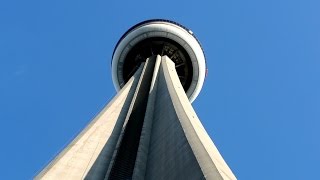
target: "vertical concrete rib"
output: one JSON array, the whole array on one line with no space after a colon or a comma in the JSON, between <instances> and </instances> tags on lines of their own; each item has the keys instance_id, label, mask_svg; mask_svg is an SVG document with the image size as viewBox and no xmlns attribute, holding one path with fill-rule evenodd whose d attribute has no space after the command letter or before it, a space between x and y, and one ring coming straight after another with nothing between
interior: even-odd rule
<instances>
[{"instance_id":1,"label":"vertical concrete rib","mask_svg":"<svg viewBox=\"0 0 320 180\"><path fill-rule=\"evenodd\" d=\"M108 166L123 124L127 113L129 109L130 102L133 97L142 69L141 67L123 88L107 105L66 148L53 159L34 179L83 179L93 165L95 173L91 174L92 179L98 179L105 176L105 172ZM97 159L99 160L103 159L103 162L95 163Z\"/></svg>"},{"instance_id":2,"label":"vertical concrete rib","mask_svg":"<svg viewBox=\"0 0 320 180\"><path fill-rule=\"evenodd\" d=\"M186 138L191 148L193 153L197 160L205 178L214 180L217 179L228 179L232 180L236 179L236 178L225 162L217 149L207 133L201 123L191 105L183 89L176 72L175 71L174 63L167 57L163 57L162 64L163 72L168 90L178 119L184 132Z\"/></svg>"},{"instance_id":3,"label":"vertical concrete rib","mask_svg":"<svg viewBox=\"0 0 320 180\"><path fill-rule=\"evenodd\" d=\"M146 62L142 73L129 111L127 117L122 133L118 141L117 147L114 153L114 157L107 173L106 178L111 180L118 179L131 179L132 177L138 149L139 145L141 132L144 120L149 95L149 91L152 79L156 56L151 56L153 57L148 58Z\"/></svg>"},{"instance_id":4,"label":"vertical concrete rib","mask_svg":"<svg viewBox=\"0 0 320 180\"><path fill-rule=\"evenodd\" d=\"M184 129L182 128L173 104L165 79L164 72L163 62L162 60L158 74L156 97L154 105L154 109L152 121L152 125L150 141L148 149L146 171L144 179L164 180L187 179L204 179L204 176L198 163L186 138L184 133ZM179 80L177 83L181 84Z\"/></svg>"},{"instance_id":5,"label":"vertical concrete rib","mask_svg":"<svg viewBox=\"0 0 320 180\"><path fill-rule=\"evenodd\" d=\"M155 100L156 100L158 81L158 73L161 61L161 56L157 54L151 84L149 92L149 96L143 125L141 132L139 147L138 149L137 156L134 168L134 172L132 178L132 179L136 179L139 180L144 179L146 171L148 153L150 140L152 124L154 116Z\"/></svg>"}]
</instances>

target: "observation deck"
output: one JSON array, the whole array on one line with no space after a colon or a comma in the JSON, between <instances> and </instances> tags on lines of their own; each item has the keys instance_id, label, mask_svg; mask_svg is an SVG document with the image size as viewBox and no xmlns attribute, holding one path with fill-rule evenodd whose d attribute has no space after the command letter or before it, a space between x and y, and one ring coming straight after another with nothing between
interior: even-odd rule
<instances>
[{"instance_id":1,"label":"observation deck","mask_svg":"<svg viewBox=\"0 0 320 180\"><path fill-rule=\"evenodd\" d=\"M112 58L112 75L113 83L117 91L121 89L139 67L141 63L146 61L146 59L154 55L167 56L174 62L177 73L181 83L190 101L193 102L199 93L203 85L206 71L205 56L202 48L196 37L194 36L192 31L181 25L175 22L161 19L154 19L141 22L130 28L119 40L114 50Z\"/></svg>"}]
</instances>

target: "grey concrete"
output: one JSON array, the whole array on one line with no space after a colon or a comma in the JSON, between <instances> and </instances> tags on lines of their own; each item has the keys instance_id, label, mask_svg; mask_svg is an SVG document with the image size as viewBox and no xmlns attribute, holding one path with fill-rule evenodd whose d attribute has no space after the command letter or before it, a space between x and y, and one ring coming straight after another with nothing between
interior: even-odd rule
<instances>
[{"instance_id":1,"label":"grey concrete","mask_svg":"<svg viewBox=\"0 0 320 180\"><path fill-rule=\"evenodd\" d=\"M150 140L152 132L151 133L152 127L152 125L154 117L155 101L157 96L157 88L158 84L157 81L158 77L158 73L161 61L161 56L156 56L158 57L153 57L155 62L155 65L152 79L149 91L149 95L148 100L145 117L144 118L144 122L141 133L140 142L138 150L132 179L144 179L145 173L146 175L147 162Z\"/></svg>"},{"instance_id":2,"label":"grey concrete","mask_svg":"<svg viewBox=\"0 0 320 180\"><path fill-rule=\"evenodd\" d=\"M148 94L151 84L153 71L154 71L155 60L155 56L147 59L145 64L134 96L124 126L116 148L114 152L114 155L106 175L106 179L131 179L134 168L137 152L139 145L139 141L146 111L146 106L148 101L149 93Z\"/></svg>"},{"instance_id":3,"label":"grey concrete","mask_svg":"<svg viewBox=\"0 0 320 180\"><path fill-rule=\"evenodd\" d=\"M148 148L149 150L147 161L145 179L204 179L204 176L198 163L186 138L182 127L181 126L167 87L164 75L164 67L163 65L164 61L162 61L159 71L159 75L157 81L157 93L154 105L154 112L151 134L150 144Z\"/></svg>"},{"instance_id":4,"label":"grey concrete","mask_svg":"<svg viewBox=\"0 0 320 180\"><path fill-rule=\"evenodd\" d=\"M87 174L90 179L103 179L105 175L106 170L109 165L115 146L119 136L132 99L139 80L142 69L142 66L122 89L108 104L69 145L48 164L34 179L83 179Z\"/></svg>"},{"instance_id":5,"label":"grey concrete","mask_svg":"<svg viewBox=\"0 0 320 180\"><path fill-rule=\"evenodd\" d=\"M171 118L176 114L176 119L172 121L178 121L184 133L184 135L192 151L192 153L195 157L200 167L203 174L204 178L209 179L236 179L232 172L227 165L212 141L205 130L192 107L180 83L176 73L174 65L170 59L164 56L161 65L160 78L164 76L165 84L157 86L164 88L164 94L168 95L169 93L170 98L169 102L172 102L174 109ZM192 156L185 146L179 148L186 148L186 151L182 152L187 157L191 159ZM190 169L186 168L185 171L191 170L194 174L196 172L189 167ZM193 167L197 165L192 164ZM162 71L164 75L161 75ZM163 99L159 97L158 94L159 99ZM174 158L175 162L177 160ZM158 127L155 129L159 129ZM176 126L178 128L180 127Z\"/></svg>"},{"instance_id":6,"label":"grey concrete","mask_svg":"<svg viewBox=\"0 0 320 180\"><path fill-rule=\"evenodd\" d=\"M113 100L102 111L77 137L69 146L38 175L35 179L131 179L180 180L209 179L213 180L228 179L232 180L236 179L205 130L192 107L177 75L174 63L167 57L153 56L146 61Z\"/></svg>"}]
</instances>

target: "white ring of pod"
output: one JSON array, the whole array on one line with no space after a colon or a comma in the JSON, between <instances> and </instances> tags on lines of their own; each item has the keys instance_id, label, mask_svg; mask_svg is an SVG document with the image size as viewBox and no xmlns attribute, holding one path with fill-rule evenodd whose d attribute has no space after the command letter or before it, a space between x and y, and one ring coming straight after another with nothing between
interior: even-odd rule
<instances>
[{"instance_id":1,"label":"white ring of pod","mask_svg":"<svg viewBox=\"0 0 320 180\"><path fill-rule=\"evenodd\" d=\"M118 44L114 52L112 60L112 77L113 83L117 91L121 89L120 85L124 83L121 70L126 56L131 49L139 42L145 39L155 37L162 37L170 39L175 41L183 47L189 55L192 62L193 70L193 74L192 81L189 88L186 93L188 98L189 98L190 102L194 101L200 92L204 82L206 70L205 57L202 49L197 39L193 36L191 31L172 23L164 21L150 21L135 28L128 33L122 39Z\"/></svg>"}]
</instances>

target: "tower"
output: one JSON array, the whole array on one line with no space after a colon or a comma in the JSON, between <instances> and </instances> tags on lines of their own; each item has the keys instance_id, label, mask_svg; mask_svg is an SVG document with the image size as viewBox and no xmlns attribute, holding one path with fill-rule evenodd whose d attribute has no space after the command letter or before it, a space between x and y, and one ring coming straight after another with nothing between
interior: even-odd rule
<instances>
[{"instance_id":1,"label":"tower","mask_svg":"<svg viewBox=\"0 0 320 180\"><path fill-rule=\"evenodd\" d=\"M192 107L191 102L195 100L201 89L205 78L205 57L199 42L190 30L175 22L157 19L145 21L130 28L120 39L115 48L112 59L112 79L118 93L109 103L59 155L34 178L37 179L154 179L236 179L203 127Z\"/></svg>"}]
</instances>

